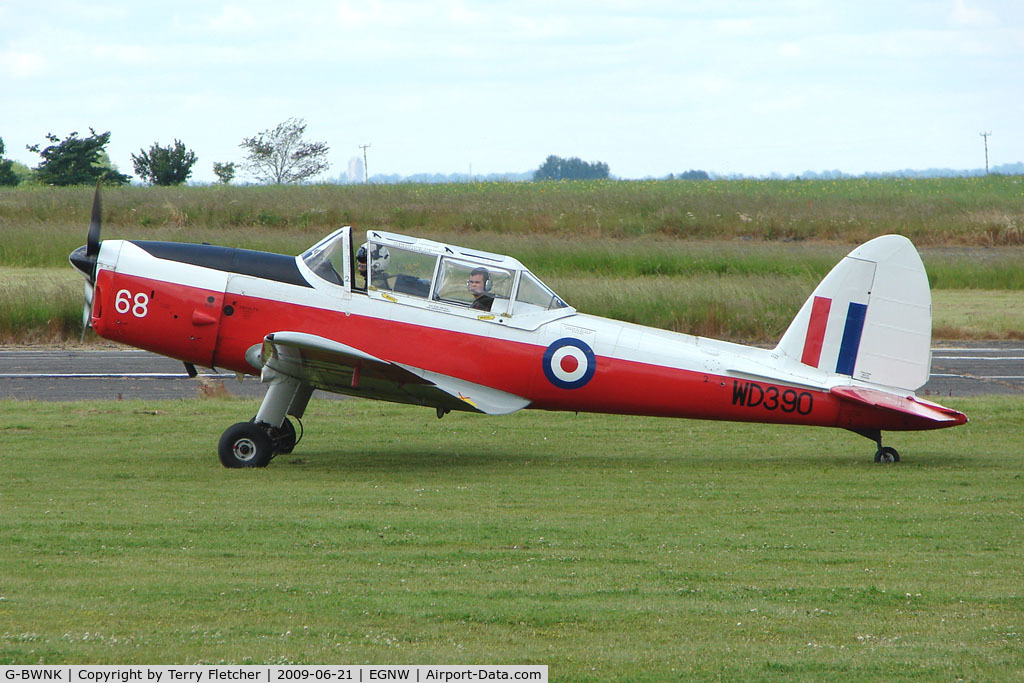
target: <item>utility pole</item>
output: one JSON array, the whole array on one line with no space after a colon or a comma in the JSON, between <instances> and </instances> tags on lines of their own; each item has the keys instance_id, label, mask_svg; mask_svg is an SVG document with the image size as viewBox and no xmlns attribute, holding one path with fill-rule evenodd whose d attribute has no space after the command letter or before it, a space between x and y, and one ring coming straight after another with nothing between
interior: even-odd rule
<instances>
[{"instance_id":1,"label":"utility pole","mask_svg":"<svg viewBox=\"0 0 1024 683\"><path fill-rule=\"evenodd\" d=\"M366 143L368 144L358 146L363 150L364 162L364 183L368 185L368 173L367 156L366 149L370 147L372 143Z\"/></svg>"},{"instance_id":2,"label":"utility pole","mask_svg":"<svg viewBox=\"0 0 1024 683\"><path fill-rule=\"evenodd\" d=\"M978 134L984 138L985 152L985 165L986 175L990 174L989 173L989 163L988 150L987 139L991 134L991 132L984 132Z\"/></svg>"}]
</instances>

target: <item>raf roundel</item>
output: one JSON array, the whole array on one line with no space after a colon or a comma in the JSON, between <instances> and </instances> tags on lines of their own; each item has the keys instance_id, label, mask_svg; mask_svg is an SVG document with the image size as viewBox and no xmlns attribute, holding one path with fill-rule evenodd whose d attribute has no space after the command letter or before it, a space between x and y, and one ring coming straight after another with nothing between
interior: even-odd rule
<instances>
[{"instance_id":1,"label":"raf roundel","mask_svg":"<svg viewBox=\"0 0 1024 683\"><path fill-rule=\"evenodd\" d=\"M577 389L582 387L590 381L596 369L596 362L594 352L586 343L577 339L565 337L556 341L547 347L543 357L543 371L548 380L557 387L564 389Z\"/></svg>"}]
</instances>

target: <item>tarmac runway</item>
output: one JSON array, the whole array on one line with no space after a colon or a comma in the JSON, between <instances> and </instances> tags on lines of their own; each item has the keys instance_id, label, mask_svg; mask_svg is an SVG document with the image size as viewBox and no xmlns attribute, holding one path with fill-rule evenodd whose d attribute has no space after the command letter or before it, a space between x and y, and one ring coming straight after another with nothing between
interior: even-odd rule
<instances>
[{"instance_id":1,"label":"tarmac runway","mask_svg":"<svg viewBox=\"0 0 1024 683\"><path fill-rule=\"evenodd\" d=\"M256 377L247 376L240 383L232 373L200 369L198 378L189 378L180 362L140 350L124 349L82 350L46 349L30 350L0 350L0 398L51 401L122 399L169 399L190 398L213 392L246 397L262 397L265 389ZM1024 395L1024 341L983 341L942 345L932 349L932 379L916 394L935 398L989 394ZM345 398L324 392L317 392L316 397Z\"/></svg>"}]
</instances>

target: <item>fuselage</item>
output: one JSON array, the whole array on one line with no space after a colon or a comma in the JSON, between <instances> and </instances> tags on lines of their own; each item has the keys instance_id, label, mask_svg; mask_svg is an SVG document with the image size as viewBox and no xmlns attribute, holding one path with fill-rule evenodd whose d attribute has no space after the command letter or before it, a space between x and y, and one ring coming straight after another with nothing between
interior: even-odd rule
<instances>
[{"instance_id":1,"label":"fuselage","mask_svg":"<svg viewBox=\"0 0 1024 683\"><path fill-rule=\"evenodd\" d=\"M816 371L788 372L772 351L666 331L565 310L531 317L480 316L462 307L439 304L408 306L391 294L362 291L345 282L329 282L315 274L301 258L203 245L105 240L99 253L91 323L99 336L198 365L258 375L251 352L269 333L298 331L336 341L386 360L477 383L530 400L530 407L540 409L829 426L860 430L896 430L936 428L926 421L848 403L829 392L825 375Z\"/></svg>"}]
</instances>

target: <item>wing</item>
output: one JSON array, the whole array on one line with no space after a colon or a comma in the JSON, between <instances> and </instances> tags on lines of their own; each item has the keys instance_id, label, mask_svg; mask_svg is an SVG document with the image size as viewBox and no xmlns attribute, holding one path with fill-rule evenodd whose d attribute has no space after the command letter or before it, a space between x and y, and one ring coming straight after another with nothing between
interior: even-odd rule
<instances>
[{"instance_id":1,"label":"wing","mask_svg":"<svg viewBox=\"0 0 1024 683\"><path fill-rule=\"evenodd\" d=\"M531 401L515 395L468 381L403 364L383 360L361 350L336 341L305 333L284 331L266 335L259 360L263 367L296 379L316 389L374 399L428 406L448 410L458 410L491 414L508 414L527 407Z\"/></svg>"}]
</instances>

